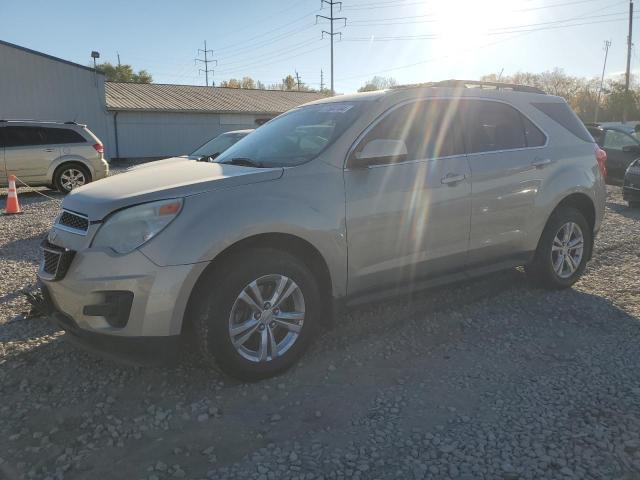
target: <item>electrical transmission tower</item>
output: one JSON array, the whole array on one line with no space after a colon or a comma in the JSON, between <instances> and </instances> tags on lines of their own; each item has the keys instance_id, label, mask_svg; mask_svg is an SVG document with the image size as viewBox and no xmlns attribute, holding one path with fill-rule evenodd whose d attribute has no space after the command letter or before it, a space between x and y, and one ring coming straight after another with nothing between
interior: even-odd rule
<instances>
[{"instance_id":1,"label":"electrical transmission tower","mask_svg":"<svg viewBox=\"0 0 640 480\"><path fill-rule=\"evenodd\" d=\"M330 72L331 94L335 93L334 88L334 36L338 35L342 36L342 32L334 32L334 22L338 20L343 20L346 27L347 17L334 17L334 5L339 5L340 12L342 7L342 1L326 0L321 0L321 5L327 4L330 8L330 16L316 15L316 24L319 17L328 20L330 24L330 31L322 30L322 38L324 38L324 34L329 34L331 46L331 67Z\"/></svg>"},{"instance_id":2,"label":"electrical transmission tower","mask_svg":"<svg viewBox=\"0 0 640 480\"><path fill-rule=\"evenodd\" d=\"M296 81L297 83L297 87L298 91L300 91L301 85L301 78L298 72L296 70L295 72Z\"/></svg>"},{"instance_id":3,"label":"electrical transmission tower","mask_svg":"<svg viewBox=\"0 0 640 480\"><path fill-rule=\"evenodd\" d=\"M203 72L205 73L205 78L206 86L209 86L208 79L210 71L213 77L214 70L209 68L209 63L214 63L215 61L215 66L217 66L217 60L212 60L208 58L209 54L213 55L213 50L207 48L207 44L205 39L204 44L204 49L198 49L198 55L203 52L204 56L204 59L196 58L194 63L198 64L198 62L204 63L204 69L199 69L198 73ZM212 86L215 86L215 84L212 79Z\"/></svg>"}]
</instances>

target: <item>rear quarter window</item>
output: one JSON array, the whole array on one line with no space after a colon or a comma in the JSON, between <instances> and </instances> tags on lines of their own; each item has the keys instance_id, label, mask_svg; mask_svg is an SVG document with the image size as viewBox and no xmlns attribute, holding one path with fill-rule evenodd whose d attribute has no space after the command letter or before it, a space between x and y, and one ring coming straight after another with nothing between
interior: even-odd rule
<instances>
[{"instance_id":1,"label":"rear quarter window","mask_svg":"<svg viewBox=\"0 0 640 480\"><path fill-rule=\"evenodd\" d=\"M77 132L71 129L61 128L43 128L43 130L47 143L54 144L84 143L86 143L85 138Z\"/></svg>"},{"instance_id":2,"label":"rear quarter window","mask_svg":"<svg viewBox=\"0 0 640 480\"><path fill-rule=\"evenodd\" d=\"M559 124L574 135L582 140L592 143L594 141L591 135L584 125L566 102L546 102L544 103L532 103L531 105Z\"/></svg>"}]
</instances>

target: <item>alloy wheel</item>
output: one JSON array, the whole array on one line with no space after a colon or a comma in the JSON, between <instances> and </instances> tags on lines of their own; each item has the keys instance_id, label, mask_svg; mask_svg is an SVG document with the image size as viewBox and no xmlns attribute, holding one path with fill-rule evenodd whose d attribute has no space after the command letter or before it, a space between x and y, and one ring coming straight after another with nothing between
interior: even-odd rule
<instances>
[{"instance_id":1,"label":"alloy wheel","mask_svg":"<svg viewBox=\"0 0 640 480\"><path fill-rule=\"evenodd\" d=\"M229 318L229 333L232 344L238 353L247 360L258 363L272 361L285 354L297 341L303 328L305 313L304 297L300 288L291 278L278 274L264 275L245 286L234 302Z\"/></svg>"},{"instance_id":2,"label":"alloy wheel","mask_svg":"<svg viewBox=\"0 0 640 480\"><path fill-rule=\"evenodd\" d=\"M78 187L82 186L86 183L86 179L84 174L80 169L70 168L63 171L60 177L60 183L66 191L70 191Z\"/></svg>"},{"instance_id":3,"label":"alloy wheel","mask_svg":"<svg viewBox=\"0 0 640 480\"><path fill-rule=\"evenodd\" d=\"M571 277L579 267L582 261L584 250L584 235L579 225L573 222L567 222L560 227L553 240L551 252L551 259L553 268L558 277L565 279Z\"/></svg>"}]
</instances>

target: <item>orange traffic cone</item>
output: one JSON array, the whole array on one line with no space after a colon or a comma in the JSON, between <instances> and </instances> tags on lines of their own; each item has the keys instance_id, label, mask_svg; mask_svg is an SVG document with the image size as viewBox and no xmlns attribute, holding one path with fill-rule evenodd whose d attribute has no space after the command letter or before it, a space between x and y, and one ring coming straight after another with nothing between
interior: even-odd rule
<instances>
[{"instance_id":1,"label":"orange traffic cone","mask_svg":"<svg viewBox=\"0 0 640 480\"><path fill-rule=\"evenodd\" d=\"M22 213L19 203L17 195L16 186L16 179L15 175L9 175L8 179L9 181L8 193L5 210L4 214L15 214Z\"/></svg>"}]
</instances>

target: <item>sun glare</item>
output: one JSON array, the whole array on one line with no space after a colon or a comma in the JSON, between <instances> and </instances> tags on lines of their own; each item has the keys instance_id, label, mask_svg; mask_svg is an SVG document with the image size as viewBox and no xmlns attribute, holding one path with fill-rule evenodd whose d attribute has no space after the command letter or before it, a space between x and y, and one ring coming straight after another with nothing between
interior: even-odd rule
<instances>
[{"instance_id":1,"label":"sun glare","mask_svg":"<svg viewBox=\"0 0 640 480\"><path fill-rule=\"evenodd\" d=\"M525 23L529 16L526 6L531 6L531 2L508 0L487 0L482 2L473 0L465 0L461 2L445 1L429 2L422 6L420 14L432 14L434 19L433 25L434 33L437 37L438 49L444 53L450 54L465 50L476 45L501 38L506 27L510 27Z\"/></svg>"}]
</instances>

